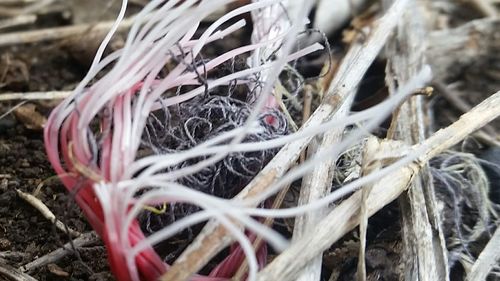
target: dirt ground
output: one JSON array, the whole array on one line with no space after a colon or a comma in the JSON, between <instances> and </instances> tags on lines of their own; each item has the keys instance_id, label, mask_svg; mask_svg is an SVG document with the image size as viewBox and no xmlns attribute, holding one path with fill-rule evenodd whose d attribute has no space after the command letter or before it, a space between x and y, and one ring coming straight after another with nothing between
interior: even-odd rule
<instances>
[{"instance_id":1,"label":"dirt ground","mask_svg":"<svg viewBox=\"0 0 500 281\"><path fill-rule=\"evenodd\" d=\"M0 169L1 173L0 186L0 251L8 253L9 261L15 264L24 264L61 247L65 243L69 240L67 235L56 229L52 223L46 219L36 210L17 195L16 189L30 193L34 191L38 185L44 183L38 196L69 228L83 233L91 230L73 201L64 188L56 179L52 178L54 173L46 158L41 133L27 130L22 125L12 120L11 124L2 124L0 142ZM33 271L31 275L40 280L112 280L106 260L106 252L101 243L78 249L79 255L70 254L55 265L42 267Z\"/></svg>"},{"instance_id":2,"label":"dirt ground","mask_svg":"<svg viewBox=\"0 0 500 281\"><path fill-rule=\"evenodd\" d=\"M81 212L63 186L54 176L54 172L46 158L42 131L38 128L27 129L25 124L13 115L9 114L0 120L0 253L0 261L6 261L10 265L16 267L23 265L61 247L70 240L68 235L57 229L35 209L17 195L16 189L29 193L33 193L38 186L40 191L37 196L54 214L70 228L83 234L92 230L83 217ZM2 74L1 92L22 92L56 90L69 90L82 79L86 71L89 57L85 57L78 48L71 49L63 42L4 47L0 49L1 58L0 67ZM77 252L65 256L62 260L35 269L28 274L39 280L114 280L107 263L106 251L101 242L97 242L77 248ZM117 1L105 9L96 1L80 1L76 0L58 4L43 15L35 25L28 26L29 29L111 20L118 11ZM36 102L36 111L46 117L55 104L51 102ZM0 113L5 113L18 103L0 103ZM11 280L4 277L0 274L0 280Z\"/></svg>"}]
</instances>

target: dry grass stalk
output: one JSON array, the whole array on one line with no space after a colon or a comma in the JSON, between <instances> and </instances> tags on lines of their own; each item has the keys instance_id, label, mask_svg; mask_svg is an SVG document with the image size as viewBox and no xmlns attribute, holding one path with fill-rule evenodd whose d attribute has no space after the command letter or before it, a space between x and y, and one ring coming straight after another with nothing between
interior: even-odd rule
<instances>
[{"instance_id":1,"label":"dry grass stalk","mask_svg":"<svg viewBox=\"0 0 500 281\"><path fill-rule=\"evenodd\" d=\"M273 209L279 209L283 202L289 190L290 186L289 184L288 186L280 191L277 195L271 207ZM244 261L241 265L236 273L232 279L236 281L243 280L244 277L248 270L248 264L245 259ZM254 249L258 249L262 244L263 243L265 243L261 236L257 236L253 244ZM274 219L272 218L266 218L263 224L267 226L267 227L271 227L274 223Z\"/></svg>"},{"instance_id":2,"label":"dry grass stalk","mask_svg":"<svg viewBox=\"0 0 500 281\"><path fill-rule=\"evenodd\" d=\"M336 159L332 159L316 166L312 172L303 177L299 200L299 206L316 200L324 196L330 191ZM296 218L292 241L301 237L310 229L316 225L325 214L326 210L324 208L303 215ZM333 145L340 142L343 136L344 128L337 128L324 134L320 143L315 153L321 154L328 150ZM303 271L298 280L311 281L316 280L320 280L321 272L322 256L318 255ZM352 105L353 95L350 95L332 118L344 118L348 113Z\"/></svg>"},{"instance_id":3,"label":"dry grass stalk","mask_svg":"<svg viewBox=\"0 0 500 281\"><path fill-rule=\"evenodd\" d=\"M98 243L100 239L94 231L83 234L77 238L72 241L65 244L61 248L57 249L26 264L19 269L23 272L29 272L35 269L46 265L52 263L56 262L71 253L77 248Z\"/></svg>"},{"instance_id":4,"label":"dry grass stalk","mask_svg":"<svg viewBox=\"0 0 500 281\"><path fill-rule=\"evenodd\" d=\"M460 95L458 91L452 89L440 81L434 81L433 85L446 100L457 109L464 113L469 111L473 107L465 101ZM496 135L496 130L490 123L481 129L485 133L494 136Z\"/></svg>"},{"instance_id":5,"label":"dry grass stalk","mask_svg":"<svg viewBox=\"0 0 500 281\"><path fill-rule=\"evenodd\" d=\"M499 137L495 138L488 134L483 131L477 131L472 135L480 141L487 145L491 147L500 147L500 144Z\"/></svg>"},{"instance_id":6,"label":"dry grass stalk","mask_svg":"<svg viewBox=\"0 0 500 281\"><path fill-rule=\"evenodd\" d=\"M50 209L40 200L34 196L28 193L26 193L16 189L17 194L24 200L34 207L48 220L54 223L57 228L62 232L67 233L73 237L77 237L81 235L81 233L77 231L71 229L65 225L59 220L56 217Z\"/></svg>"},{"instance_id":7,"label":"dry grass stalk","mask_svg":"<svg viewBox=\"0 0 500 281\"><path fill-rule=\"evenodd\" d=\"M498 12L492 1L488 0L468 0L484 15L488 17L492 17L493 18L498 17Z\"/></svg>"},{"instance_id":8,"label":"dry grass stalk","mask_svg":"<svg viewBox=\"0 0 500 281\"><path fill-rule=\"evenodd\" d=\"M403 193L399 199L402 219L402 239L403 243L402 260L405 265L403 274L411 280L431 281L436 280L448 280L447 252L439 217L435 210L437 205L433 189L425 188L433 184L426 164L412 182L407 192ZM388 46L387 51L388 62L386 78L390 93L395 93L397 85L404 85L427 62L424 55L425 45L425 38L428 33L424 25L425 20L423 6L419 5L419 1L415 0L410 2L409 9L398 26L395 38ZM424 101L422 96L414 96L402 105L397 114L393 116L393 122L390 126L395 128L395 139L400 140L409 145L421 143L425 138L426 127L424 113Z\"/></svg>"},{"instance_id":9,"label":"dry grass stalk","mask_svg":"<svg viewBox=\"0 0 500 281\"><path fill-rule=\"evenodd\" d=\"M457 75L462 66L466 66L476 62L479 58L490 55L493 52L500 50L500 18L487 18L485 19L473 20L468 23L453 29L447 29L430 32L428 38L428 49L425 51L429 61L433 63L433 71L435 76L444 78Z\"/></svg>"},{"instance_id":10,"label":"dry grass stalk","mask_svg":"<svg viewBox=\"0 0 500 281\"><path fill-rule=\"evenodd\" d=\"M28 14L37 12L43 8L52 4L55 0L38 0L40 1L31 2L33 3L26 1L19 1L16 3L8 3L11 4L29 4L23 7L0 7L0 14L1 16L5 16L16 17L16 16Z\"/></svg>"},{"instance_id":11,"label":"dry grass stalk","mask_svg":"<svg viewBox=\"0 0 500 281\"><path fill-rule=\"evenodd\" d=\"M8 93L0 94L0 102L4 101L19 100L45 100L64 99L68 97L72 92L68 91L49 91L47 92L37 92L15 93Z\"/></svg>"},{"instance_id":12,"label":"dry grass stalk","mask_svg":"<svg viewBox=\"0 0 500 281\"><path fill-rule=\"evenodd\" d=\"M359 214L363 196L362 191L358 191L340 204L323 219L302 238L294 243L271 263L259 273L257 280L261 281L266 280L292 280L308 262L328 248L332 243L336 241L359 224L360 218ZM418 168L414 167L406 167L396 173L392 173L374 184L366 199L366 212L371 215L384 206L396 198L405 188ZM369 151L377 151L381 153L390 153L401 148L399 142L390 142L378 143L378 141L372 139L377 147ZM373 161L365 159L368 165L374 165L378 156L376 155L370 155Z\"/></svg>"},{"instance_id":13,"label":"dry grass stalk","mask_svg":"<svg viewBox=\"0 0 500 281\"><path fill-rule=\"evenodd\" d=\"M438 131L429 138L419 145L419 147L426 147L426 152L418 159L422 163L428 162L432 158L449 148L458 143L472 133L500 116L500 90L466 113L461 116L458 120L449 126Z\"/></svg>"},{"instance_id":14,"label":"dry grass stalk","mask_svg":"<svg viewBox=\"0 0 500 281\"><path fill-rule=\"evenodd\" d=\"M368 200L369 196L373 189L373 185L369 184L363 187L361 198L360 208L359 223L359 230L360 242L358 262L357 269L357 281L366 281L367 278L366 273L366 263L365 259L366 243L366 239L369 215L368 210ZM372 137L367 140L364 151L363 159L369 159L375 155L380 146L376 138ZM382 165L381 161L364 161L362 170L363 174L367 175L381 169Z\"/></svg>"},{"instance_id":15,"label":"dry grass stalk","mask_svg":"<svg viewBox=\"0 0 500 281\"><path fill-rule=\"evenodd\" d=\"M477 138L477 140L489 146L494 147L500 147L500 143L498 140L486 133L482 130L479 130L475 132L471 135L475 138ZM449 112L444 112L443 114L445 118L451 122L452 122L457 119L454 115Z\"/></svg>"},{"instance_id":16,"label":"dry grass stalk","mask_svg":"<svg viewBox=\"0 0 500 281\"><path fill-rule=\"evenodd\" d=\"M32 3L37 1L39 0L0 0L0 5L14 5L25 4Z\"/></svg>"},{"instance_id":17,"label":"dry grass stalk","mask_svg":"<svg viewBox=\"0 0 500 281\"><path fill-rule=\"evenodd\" d=\"M312 86L308 85L304 87L304 91L303 108L302 122L303 122L307 121L310 117L312 108L313 92ZM300 163L303 163L306 159L306 150L305 150L301 152L300 159Z\"/></svg>"},{"instance_id":18,"label":"dry grass stalk","mask_svg":"<svg viewBox=\"0 0 500 281\"><path fill-rule=\"evenodd\" d=\"M317 126L332 116L349 96L353 94L364 74L379 53L404 10L407 0L397 0L386 14L375 23L372 30L364 42L356 42L351 48L344 59L322 103L306 123L302 127L302 129ZM210 221L194 241L161 279L162 281L184 280L202 268L210 259L231 242L232 238L227 236L226 230L215 221ZM292 142L284 146L276 156L270 162L237 197L238 199L251 198L260 194L269 186L280 178L299 157L312 138L310 137Z\"/></svg>"},{"instance_id":19,"label":"dry grass stalk","mask_svg":"<svg viewBox=\"0 0 500 281\"><path fill-rule=\"evenodd\" d=\"M63 27L49 28L30 31L15 32L3 34L0 35L0 47L21 44L25 44L58 40L74 36L83 35L91 32L98 33L105 33L114 25L114 21L110 22L104 22L89 24L85 24ZM133 17L122 21L117 30L124 30L129 28L133 22Z\"/></svg>"},{"instance_id":20,"label":"dry grass stalk","mask_svg":"<svg viewBox=\"0 0 500 281\"><path fill-rule=\"evenodd\" d=\"M374 184L366 201L367 213L372 215L399 196L409 185L411 181L424 165L431 159L462 140L476 130L500 116L500 91L499 91L465 114L457 121L451 125L438 131L422 143L413 147L408 152L418 151L421 156L414 161L399 169L388 174ZM302 238L294 243L258 274L257 281L291 280L313 259L328 248L335 242L358 225L360 208L362 201L362 191L358 191L340 204L333 210ZM378 151L382 157L374 157L374 159L383 160L384 153L390 155L399 148L396 142L382 142Z\"/></svg>"},{"instance_id":21,"label":"dry grass stalk","mask_svg":"<svg viewBox=\"0 0 500 281\"><path fill-rule=\"evenodd\" d=\"M35 22L38 16L34 15L20 15L15 17L2 20L0 20L0 30L2 29L9 28L22 25L31 24Z\"/></svg>"},{"instance_id":22,"label":"dry grass stalk","mask_svg":"<svg viewBox=\"0 0 500 281\"><path fill-rule=\"evenodd\" d=\"M24 105L25 103L26 105L26 101L21 101L21 102L10 108L4 113L0 115L0 119L2 119L13 112L17 109Z\"/></svg>"},{"instance_id":23,"label":"dry grass stalk","mask_svg":"<svg viewBox=\"0 0 500 281\"><path fill-rule=\"evenodd\" d=\"M0 276L4 276L8 278L10 279L8 280L21 281L36 281L38 280L25 273L21 272L15 268L9 265L1 259L0 260Z\"/></svg>"},{"instance_id":24,"label":"dry grass stalk","mask_svg":"<svg viewBox=\"0 0 500 281\"><path fill-rule=\"evenodd\" d=\"M498 266L498 262L500 259L500 227L498 227L488 243L481 253L469 272L467 276L467 281L486 280L488 275L494 267Z\"/></svg>"}]
</instances>

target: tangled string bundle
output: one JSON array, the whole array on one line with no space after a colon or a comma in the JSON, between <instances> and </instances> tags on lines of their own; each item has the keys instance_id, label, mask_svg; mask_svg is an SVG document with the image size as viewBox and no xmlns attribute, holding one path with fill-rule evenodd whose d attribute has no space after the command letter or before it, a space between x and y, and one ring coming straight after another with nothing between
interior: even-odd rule
<instances>
[{"instance_id":1,"label":"tangled string bundle","mask_svg":"<svg viewBox=\"0 0 500 281\"><path fill-rule=\"evenodd\" d=\"M188 150L204 142L227 132L243 126L251 112L251 108L248 103L231 97L208 94L193 99L173 108L172 112L167 109L164 113L164 121L153 115L148 121L146 129L145 145L151 148L155 154L162 154ZM196 173L182 178L178 181L188 187L224 198L231 198L237 193L232 189L241 189L252 177L256 175L275 154L277 149L266 150L242 153L238 152L230 154L219 162L203 169ZM275 109L269 109L258 116L258 124L264 129L260 132L246 135L242 142L255 143L276 138L287 134L287 123L282 113ZM187 167L208 157L195 158L167 168L171 171Z\"/></svg>"},{"instance_id":2,"label":"tangled string bundle","mask_svg":"<svg viewBox=\"0 0 500 281\"><path fill-rule=\"evenodd\" d=\"M156 154L166 154L189 150L206 141L214 138L226 132L242 127L251 113L251 106L247 101L228 96L223 96L211 93L207 93L173 107L164 109L158 114L152 113L148 120L145 130L144 145L150 149ZM230 199L237 195L276 153L277 148L258 151L231 153L222 160L199 171L179 179L179 183L189 188L222 198ZM166 226L201 209L195 205L170 203L167 209L159 215L146 210L140 219L143 230L148 234L152 234ZM246 135L242 143L257 143L286 135L288 131L286 119L280 111L270 108L258 116L258 125L264 129L259 132ZM167 168L168 173L188 167L208 158L203 156L185 161ZM194 238L192 229L187 229L188 235L185 244ZM184 248L179 246L176 252ZM169 250L169 256L173 256Z\"/></svg>"}]
</instances>

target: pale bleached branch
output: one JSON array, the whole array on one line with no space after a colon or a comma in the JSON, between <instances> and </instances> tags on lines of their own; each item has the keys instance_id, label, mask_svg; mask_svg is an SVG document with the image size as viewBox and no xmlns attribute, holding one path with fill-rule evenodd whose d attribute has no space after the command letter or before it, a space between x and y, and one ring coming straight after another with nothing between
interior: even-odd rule
<instances>
[{"instance_id":1,"label":"pale bleached branch","mask_svg":"<svg viewBox=\"0 0 500 281\"><path fill-rule=\"evenodd\" d=\"M28 14L29 15L21 15L11 18L0 20L0 29L10 28L23 25L30 24L34 23L36 21L37 17L36 15L32 15Z\"/></svg>"},{"instance_id":2,"label":"pale bleached branch","mask_svg":"<svg viewBox=\"0 0 500 281\"><path fill-rule=\"evenodd\" d=\"M497 227L495 232L486 246L483 250L474 264L471 269L471 270L467 276L467 281L486 280L486 278L495 266L498 266L498 262L500 259L500 227Z\"/></svg>"},{"instance_id":3,"label":"pale bleached branch","mask_svg":"<svg viewBox=\"0 0 500 281\"><path fill-rule=\"evenodd\" d=\"M92 231L92 232L85 233L80 236L72 241L67 243L62 247L53 251L30 262L22 266L20 269L23 272L29 272L35 269L46 265L50 263L54 263L73 252L74 248L84 247L85 246L94 244L99 242L100 240L96 233Z\"/></svg>"},{"instance_id":4,"label":"pale bleached branch","mask_svg":"<svg viewBox=\"0 0 500 281\"><path fill-rule=\"evenodd\" d=\"M65 233L69 233L72 237L77 237L81 235L78 231L72 230L59 220L56 217L53 213L41 200L34 196L28 193L23 192L19 190L16 190L18 196L27 202L35 208L48 220L54 223L57 228L61 231Z\"/></svg>"},{"instance_id":5,"label":"pale bleached branch","mask_svg":"<svg viewBox=\"0 0 500 281\"><path fill-rule=\"evenodd\" d=\"M74 36L83 35L90 32L99 33L105 33L109 31L113 25L114 21L104 22L94 24L85 24L61 27L41 29L29 31L15 32L0 34L0 47L21 44L25 44L58 40ZM126 19L121 22L118 30L127 30L133 23L133 18Z\"/></svg>"},{"instance_id":6,"label":"pale bleached branch","mask_svg":"<svg viewBox=\"0 0 500 281\"><path fill-rule=\"evenodd\" d=\"M299 206L316 200L322 197L330 191L336 159L330 159L332 160L321 163L310 173L305 176L302 181L302 185L299 200ZM324 208L305 214L296 218L293 235L293 240L302 237L308 230L316 225L325 214L326 210ZM324 134L318 148L315 153L319 154L324 153L333 145L341 141L344 132L344 128L337 128ZM309 281L320 280L321 275L322 255L318 255L303 271L297 280ZM332 118L341 119L347 115L352 105L353 95L351 95L346 102L344 102L337 112Z\"/></svg>"},{"instance_id":7,"label":"pale bleached branch","mask_svg":"<svg viewBox=\"0 0 500 281\"><path fill-rule=\"evenodd\" d=\"M64 99L68 97L73 92L69 91L49 91L47 92L37 92L15 93L6 93L0 94L0 102L4 101L19 100L45 100Z\"/></svg>"},{"instance_id":8,"label":"pale bleached branch","mask_svg":"<svg viewBox=\"0 0 500 281\"><path fill-rule=\"evenodd\" d=\"M20 271L17 269L7 264L1 259L0 260L0 276L3 276L9 278L9 280L20 281L36 281L38 280L29 275Z\"/></svg>"},{"instance_id":9,"label":"pale bleached branch","mask_svg":"<svg viewBox=\"0 0 500 281\"><path fill-rule=\"evenodd\" d=\"M426 164L412 182L408 191L402 194L399 199L402 220L401 225L403 246L401 259L404 265L403 276L408 280L432 281L437 280L449 280L449 276L447 260L447 251L439 215L436 211L437 205L433 188L427 188L433 184ZM412 0L398 27L394 39L388 45L386 53L388 58L386 81L389 86L389 92L393 94L397 91L396 85L404 85L410 78L416 74L427 61L425 56L426 40L425 12L424 5L419 0ZM409 145L420 143L425 140L426 125L425 120L425 99L421 96L414 96L404 103L393 117L393 122L390 126L395 128L395 136L390 136Z\"/></svg>"}]
</instances>

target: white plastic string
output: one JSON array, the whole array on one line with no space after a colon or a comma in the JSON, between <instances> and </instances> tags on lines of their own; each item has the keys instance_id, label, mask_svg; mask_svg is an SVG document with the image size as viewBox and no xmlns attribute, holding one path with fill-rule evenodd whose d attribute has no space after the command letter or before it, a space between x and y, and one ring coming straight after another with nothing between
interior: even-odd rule
<instances>
[{"instance_id":1,"label":"white plastic string","mask_svg":"<svg viewBox=\"0 0 500 281\"><path fill-rule=\"evenodd\" d=\"M137 177L138 179L142 177L149 177L171 166L179 163L191 158L225 152L229 153L236 152L245 152L265 150L279 147L291 142L323 133L334 128L343 127L380 116L387 116L394 108L398 104L412 92L407 92L406 95L393 95L380 104L366 110L355 113L339 120L331 120L315 127L310 127L288 135L279 137L271 140L262 141L258 143L242 143L232 146L227 145L211 146L206 144L198 148L166 155L156 155L150 156L137 160L130 168L127 172L128 175L136 174L139 170L143 170ZM241 127L238 132L241 132Z\"/></svg>"},{"instance_id":2,"label":"white plastic string","mask_svg":"<svg viewBox=\"0 0 500 281\"><path fill-rule=\"evenodd\" d=\"M241 212L227 212L227 210L236 208L231 201L215 197L189 188L175 183L168 183L163 182L159 183L152 182L151 185L161 187L161 189L155 189L142 196L135 202L133 207L127 215L121 229L122 235L126 235L128 229L132 221L136 218L146 205L166 203L187 203L195 205L213 214L217 220L222 216L227 216L242 224L264 238L277 250L283 250L288 246L288 242L279 234ZM142 251L147 244L153 245L170 237L166 233L173 233L176 227L172 224L154 233L141 242L136 245L137 251ZM186 227L193 226L193 222ZM196 223L201 221L196 220Z\"/></svg>"},{"instance_id":3,"label":"white plastic string","mask_svg":"<svg viewBox=\"0 0 500 281\"><path fill-rule=\"evenodd\" d=\"M256 208L246 208L242 206L238 206L236 201L235 205L226 204L223 200L219 199L215 201L219 206L223 206L222 210L228 213L234 214L238 212L254 215L269 217L278 217L295 216L314 209L322 207L354 191L358 188L367 183L380 178L406 165L420 155L423 149L421 149L409 154L405 157L391 165L376 172L363 177L348 184L338 190L319 200L312 202L309 204L286 209L274 210L268 210ZM425 70L420 73L420 77L415 78L409 85L406 85L400 89L402 96L405 93L410 92L419 85L423 83L429 74ZM311 169L315 165L307 165L304 169L297 172L291 177L295 177L297 173L304 173ZM173 228L167 227L165 231L173 231ZM323 155L332 156L328 152ZM155 194L155 196L159 196L159 194Z\"/></svg>"}]
</instances>

